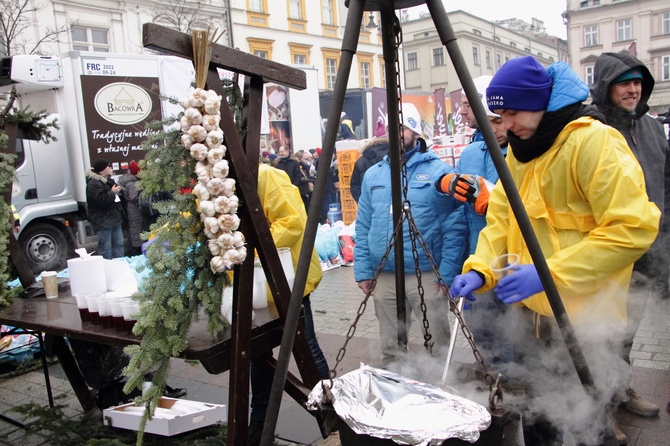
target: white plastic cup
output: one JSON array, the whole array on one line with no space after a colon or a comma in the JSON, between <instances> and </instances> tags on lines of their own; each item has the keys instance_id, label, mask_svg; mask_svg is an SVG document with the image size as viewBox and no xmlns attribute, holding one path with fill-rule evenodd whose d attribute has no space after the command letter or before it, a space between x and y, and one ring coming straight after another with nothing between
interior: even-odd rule
<instances>
[{"instance_id":1,"label":"white plastic cup","mask_svg":"<svg viewBox=\"0 0 670 446\"><path fill-rule=\"evenodd\" d=\"M104 296L98 300L98 311L101 322L103 328L113 328L113 320L111 310L111 303L110 303L113 298L107 297L109 296Z\"/></svg>"},{"instance_id":2,"label":"white plastic cup","mask_svg":"<svg viewBox=\"0 0 670 446\"><path fill-rule=\"evenodd\" d=\"M282 267L286 276L290 289L292 290L295 278L295 272L292 259L291 252L290 248L287 247L283 248L278 248L278 252Z\"/></svg>"},{"instance_id":3,"label":"white plastic cup","mask_svg":"<svg viewBox=\"0 0 670 446\"><path fill-rule=\"evenodd\" d=\"M520 258L518 254L510 253L512 254L505 254L497 257L489 264L495 276L499 279L508 275L516 270L520 262Z\"/></svg>"},{"instance_id":4,"label":"white plastic cup","mask_svg":"<svg viewBox=\"0 0 670 446\"><path fill-rule=\"evenodd\" d=\"M58 280L56 271L44 271L40 274L42 281L46 297L50 299L58 297L58 285L57 280Z\"/></svg>"},{"instance_id":5,"label":"white plastic cup","mask_svg":"<svg viewBox=\"0 0 670 446\"><path fill-rule=\"evenodd\" d=\"M132 332L133 327L137 320L140 308L139 307L139 303L131 300L130 302L123 303L121 306L122 308L125 327L126 331Z\"/></svg>"},{"instance_id":6,"label":"white plastic cup","mask_svg":"<svg viewBox=\"0 0 670 446\"><path fill-rule=\"evenodd\" d=\"M90 321L90 315L88 309L88 304L86 298L88 294L78 294L74 296L76 300L77 305L82 322L86 322Z\"/></svg>"},{"instance_id":7,"label":"white plastic cup","mask_svg":"<svg viewBox=\"0 0 670 446\"><path fill-rule=\"evenodd\" d=\"M257 257L255 260L254 267L253 298L252 305L253 309L260 309L268 307L267 294L267 288L266 277L259 259Z\"/></svg>"},{"instance_id":8,"label":"white plastic cup","mask_svg":"<svg viewBox=\"0 0 670 446\"><path fill-rule=\"evenodd\" d=\"M105 294L86 294L85 297L90 317L91 323L95 325L100 325L101 323L99 315L99 311L98 302Z\"/></svg>"}]
</instances>

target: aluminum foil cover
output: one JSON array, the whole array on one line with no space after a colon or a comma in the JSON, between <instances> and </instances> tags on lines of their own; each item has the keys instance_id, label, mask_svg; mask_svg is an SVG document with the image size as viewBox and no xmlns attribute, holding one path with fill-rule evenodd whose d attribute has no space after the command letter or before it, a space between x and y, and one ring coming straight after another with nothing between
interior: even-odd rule
<instances>
[{"instance_id":1,"label":"aluminum foil cover","mask_svg":"<svg viewBox=\"0 0 670 446\"><path fill-rule=\"evenodd\" d=\"M447 439L456 438L472 443L478 440L480 432L489 427L492 418L484 406L464 398L449 393L438 387L412 380L388 371L362 365L358 369L333 380L333 407L339 417L347 423L354 432L384 439L390 439L400 444L420 445L439 444ZM320 382L314 387L308 398L308 407L315 408L321 403L323 390ZM331 382L326 379L326 386Z\"/></svg>"}]
</instances>

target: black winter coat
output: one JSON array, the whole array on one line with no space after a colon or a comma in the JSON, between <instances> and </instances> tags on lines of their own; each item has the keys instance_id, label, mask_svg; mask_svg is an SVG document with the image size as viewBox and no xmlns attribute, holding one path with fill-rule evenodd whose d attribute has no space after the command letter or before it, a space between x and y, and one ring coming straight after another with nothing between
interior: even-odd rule
<instances>
[{"instance_id":1,"label":"black winter coat","mask_svg":"<svg viewBox=\"0 0 670 446\"><path fill-rule=\"evenodd\" d=\"M141 236L143 219L139 203L139 191L137 188L136 183L138 180L137 176L128 173L123 175L119 178L119 184L124 188L123 192L126 203L126 208L128 223L128 228L131 240L131 245L134 247L141 247L143 243Z\"/></svg>"},{"instance_id":2,"label":"black winter coat","mask_svg":"<svg viewBox=\"0 0 670 446\"><path fill-rule=\"evenodd\" d=\"M362 155L356 160L350 182L350 192L355 201L358 202L361 194L361 187L363 179L365 173L370 167L379 162L388 154L389 148L389 143L388 138L377 138L372 140L366 145L361 150Z\"/></svg>"},{"instance_id":3,"label":"black winter coat","mask_svg":"<svg viewBox=\"0 0 670 446\"><path fill-rule=\"evenodd\" d=\"M91 170L87 172L87 183L86 192L89 221L95 230L109 229L123 224L123 216L120 207L120 203L116 203L116 194L111 190L115 183L113 179L102 176Z\"/></svg>"}]
</instances>

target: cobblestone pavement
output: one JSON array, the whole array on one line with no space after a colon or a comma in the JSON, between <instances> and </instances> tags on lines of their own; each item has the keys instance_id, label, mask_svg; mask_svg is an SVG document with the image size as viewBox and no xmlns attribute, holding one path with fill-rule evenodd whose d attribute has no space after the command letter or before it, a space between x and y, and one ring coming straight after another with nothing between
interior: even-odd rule
<instances>
[{"instance_id":1,"label":"cobblestone pavement","mask_svg":"<svg viewBox=\"0 0 670 446\"><path fill-rule=\"evenodd\" d=\"M615 415L619 425L628 436L630 446L657 446L670 444L670 414L664 409L670 397L670 300L649 302L633 348L633 388L646 398L661 406L661 413L657 417L645 418L621 410ZM355 285L352 267L341 267L324 272L324 279L312 296L312 306L318 339L332 368L365 296ZM188 390L187 399L227 405L229 374L210 375L199 365L174 358L170 383L174 387L183 387ZM283 400L275 434L284 444L301 445L340 444L331 436L324 442L314 418L286 395ZM338 376L356 368L362 363L376 366L379 353L378 328L371 300L360 318L353 337L346 350L346 355L337 368ZM39 369L17 377L0 381L0 413L22 420L9 409L17 404L32 401L47 406L43 373ZM81 415L81 409L59 365L54 363L50 368L51 382L57 404L65 405L67 416ZM24 430L0 420L0 445L50 445L48 437L40 435L27 436ZM471 363L474 357L460 332L454 361L464 363ZM410 351L423 350L419 323L415 321L410 332Z\"/></svg>"}]
</instances>

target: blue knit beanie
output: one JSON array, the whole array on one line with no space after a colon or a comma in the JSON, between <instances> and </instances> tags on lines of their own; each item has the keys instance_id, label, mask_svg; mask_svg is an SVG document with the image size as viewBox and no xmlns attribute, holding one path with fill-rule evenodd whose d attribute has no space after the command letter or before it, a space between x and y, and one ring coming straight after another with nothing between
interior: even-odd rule
<instances>
[{"instance_id":1,"label":"blue knit beanie","mask_svg":"<svg viewBox=\"0 0 670 446\"><path fill-rule=\"evenodd\" d=\"M486 91L487 103L490 110L500 109L526 111L541 111L547 108L552 90L553 83L545 68L531 56L524 56L507 61L494 75Z\"/></svg>"}]
</instances>

